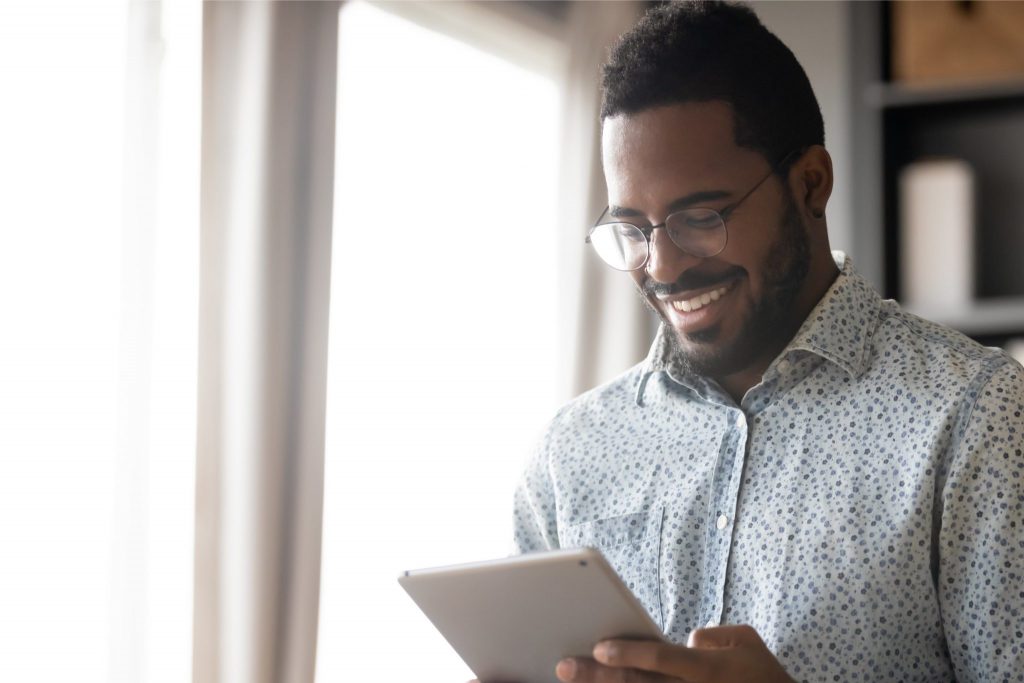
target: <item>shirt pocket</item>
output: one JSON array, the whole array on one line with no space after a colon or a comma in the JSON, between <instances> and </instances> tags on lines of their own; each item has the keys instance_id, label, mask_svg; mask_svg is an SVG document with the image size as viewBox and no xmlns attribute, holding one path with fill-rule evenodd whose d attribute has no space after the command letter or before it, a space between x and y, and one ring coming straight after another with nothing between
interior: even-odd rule
<instances>
[{"instance_id":1,"label":"shirt pocket","mask_svg":"<svg viewBox=\"0 0 1024 683\"><path fill-rule=\"evenodd\" d=\"M598 549L638 599L659 627L663 627L661 608L659 571L663 509L657 508L639 512L601 519L569 526L560 533L560 544L562 548L588 547Z\"/></svg>"}]
</instances>

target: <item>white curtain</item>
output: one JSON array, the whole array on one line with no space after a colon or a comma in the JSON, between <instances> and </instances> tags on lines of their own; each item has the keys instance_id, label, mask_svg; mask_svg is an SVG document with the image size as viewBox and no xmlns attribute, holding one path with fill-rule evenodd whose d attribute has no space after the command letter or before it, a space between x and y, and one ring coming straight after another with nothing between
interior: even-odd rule
<instances>
[{"instance_id":1,"label":"white curtain","mask_svg":"<svg viewBox=\"0 0 1024 683\"><path fill-rule=\"evenodd\" d=\"M196 322L198 283L198 232L200 7L183 3L170 7L162 2L129 1L127 6L125 82L120 302L121 306L118 356L117 461L113 501L114 525L108 681L138 683L186 676L190 668L194 466L196 374Z\"/></svg>"},{"instance_id":2,"label":"white curtain","mask_svg":"<svg viewBox=\"0 0 1024 683\"><path fill-rule=\"evenodd\" d=\"M0 680L129 683L188 680L191 667L191 622L198 270L199 82L199 3L165 3L130 0L84 3L63 0L45 3L0 3L0 86L10 106L0 108L0 310L4 311L0 341L0 560L0 637L4 644Z\"/></svg>"},{"instance_id":3,"label":"white curtain","mask_svg":"<svg viewBox=\"0 0 1024 683\"><path fill-rule=\"evenodd\" d=\"M654 324L627 274L612 271L584 244L585 230L591 225L605 205L607 197L601 162L600 137L600 66L606 61L609 49L619 35L633 25L645 6L643 2L574 2L570 6L566 20L565 39L569 45L570 58L566 80L563 132L564 157L562 186L565 199L560 237L561 271L561 351L565 358L560 365L567 369L562 394L573 396L614 377L644 357L653 336Z\"/></svg>"},{"instance_id":4,"label":"white curtain","mask_svg":"<svg viewBox=\"0 0 1024 683\"><path fill-rule=\"evenodd\" d=\"M326 356L333 173L338 2L227 3L204 3L199 373L194 682L229 682L312 681L315 658L320 555Z\"/></svg>"},{"instance_id":5,"label":"white curtain","mask_svg":"<svg viewBox=\"0 0 1024 683\"><path fill-rule=\"evenodd\" d=\"M203 11L203 81L199 389L197 461L194 681L201 683L313 680L320 568L324 420L337 46L338 2L283 2L279 3L205 3ZM558 247L564 264L560 284L565 396L576 394L622 371L644 356L654 328L627 276L609 271L583 244L584 231L606 202L600 161L599 68L615 38L635 21L642 2L571 3L563 21L570 48L563 126L564 162L561 185L566 199Z\"/></svg>"}]
</instances>

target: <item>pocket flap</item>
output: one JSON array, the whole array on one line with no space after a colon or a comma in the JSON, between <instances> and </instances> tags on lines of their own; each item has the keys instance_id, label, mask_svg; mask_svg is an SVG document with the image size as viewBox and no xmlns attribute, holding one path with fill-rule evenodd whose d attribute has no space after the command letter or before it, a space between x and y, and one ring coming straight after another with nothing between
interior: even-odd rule
<instances>
[{"instance_id":1,"label":"pocket flap","mask_svg":"<svg viewBox=\"0 0 1024 683\"><path fill-rule=\"evenodd\" d=\"M562 547L612 547L645 539L660 534L661 509L657 508L613 517L599 519L570 526L563 530L561 542Z\"/></svg>"}]
</instances>

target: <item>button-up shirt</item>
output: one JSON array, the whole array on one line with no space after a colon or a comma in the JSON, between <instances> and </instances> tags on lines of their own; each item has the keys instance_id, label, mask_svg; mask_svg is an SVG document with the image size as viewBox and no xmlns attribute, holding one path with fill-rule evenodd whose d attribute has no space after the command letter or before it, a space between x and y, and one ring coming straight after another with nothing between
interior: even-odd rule
<instances>
[{"instance_id":1,"label":"button-up shirt","mask_svg":"<svg viewBox=\"0 0 1024 683\"><path fill-rule=\"evenodd\" d=\"M687 374L661 329L647 359L618 378L577 398L558 412L526 468L515 497L515 541L517 552L587 545L601 550L672 642L684 643L691 629L722 624L751 624L794 678L811 681L1024 681L1024 370L1000 350L985 348L956 332L903 312L895 302L882 300L837 251L840 274L792 340L738 404L711 379Z\"/></svg>"}]
</instances>

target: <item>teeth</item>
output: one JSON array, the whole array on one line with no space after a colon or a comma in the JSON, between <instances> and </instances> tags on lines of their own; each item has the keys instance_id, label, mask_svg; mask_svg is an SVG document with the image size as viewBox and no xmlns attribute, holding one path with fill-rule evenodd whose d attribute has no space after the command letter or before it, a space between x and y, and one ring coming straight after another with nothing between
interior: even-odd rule
<instances>
[{"instance_id":1,"label":"teeth","mask_svg":"<svg viewBox=\"0 0 1024 683\"><path fill-rule=\"evenodd\" d=\"M687 312L695 311L712 302L720 299L728 290L728 286L724 286L714 290L697 296L689 300L677 301L672 302L673 307L680 311Z\"/></svg>"}]
</instances>

